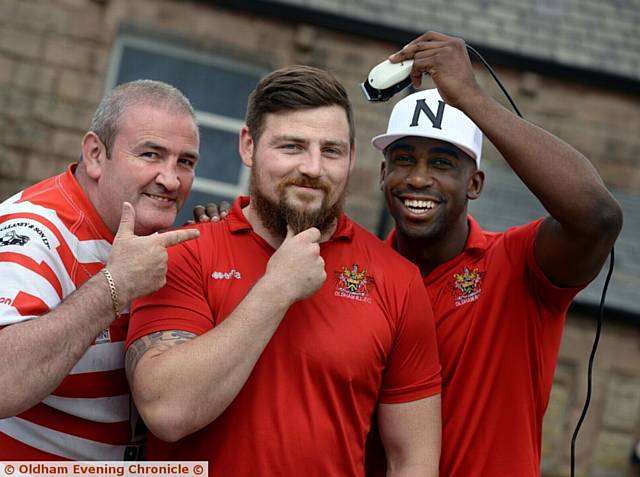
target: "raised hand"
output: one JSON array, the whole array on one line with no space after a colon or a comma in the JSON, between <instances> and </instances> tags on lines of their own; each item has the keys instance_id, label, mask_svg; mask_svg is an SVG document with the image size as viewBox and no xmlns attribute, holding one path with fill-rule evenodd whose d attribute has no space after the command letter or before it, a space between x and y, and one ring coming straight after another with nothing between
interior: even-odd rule
<instances>
[{"instance_id":1,"label":"raised hand","mask_svg":"<svg viewBox=\"0 0 640 477\"><path fill-rule=\"evenodd\" d=\"M135 211L130 203L124 201L119 227L114 240L112 250L106 266L112 275L123 305L134 299L151 293L162 287L166 281L167 262L168 256L166 248L198 237L200 232L196 229L183 229L145 236L138 236L134 235L135 219Z\"/></svg>"},{"instance_id":2,"label":"raised hand","mask_svg":"<svg viewBox=\"0 0 640 477\"><path fill-rule=\"evenodd\" d=\"M470 95L480 93L481 89L476 81L466 47L466 43L460 38L452 37L436 32L427 32L407 44L399 51L390 56L389 60L394 63L410 59L415 60L411 74L413 86L420 87L423 74L429 74L443 99L451 106L459 107L460 101L467 99Z\"/></svg>"},{"instance_id":3,"label":"raised hand","mask_svg":"<svg viewBox=\"0 0 640 477\"><path fill-rule=\"evenodd\" d=\"M324 261L320 254L320 243L321 234L318 229L313 227L296 234L289 225L285 239L270 259L267 265L265 277L275 281L278 285L278 289L285 293L285 299L291 303L312 296L322 285L327 277L324 266Z\"/></svg>"}]
</instances>

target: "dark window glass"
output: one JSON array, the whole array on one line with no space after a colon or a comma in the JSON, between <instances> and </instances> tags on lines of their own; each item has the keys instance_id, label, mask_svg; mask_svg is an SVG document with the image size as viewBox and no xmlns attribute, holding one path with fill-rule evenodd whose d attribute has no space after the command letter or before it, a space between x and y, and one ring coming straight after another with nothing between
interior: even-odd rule
<instances>
[{"instance_id":1,"label":"dark window glass","mask_svg":"<svg viewBox=\"0 0 640 477\"><path fill-rule=\"evenodd\" d=\"M116 84L144 78L164 81L180 89L189 99L195 109L243 120L245 115L247 98L259 79L256 75L224 68L209 64L205 64L148 51L129 46L124 46Z\"/></svg>"},{"instance_id":2,"label":"dark window glass","mask_svg":"<svg viewBox=\"0 0 640 477\"><path fill-rule=\"evenodd\" d=\"M200 158L196 170L196 176L210 178L220 182L224 182L232 184L237 184L239 180L241 170L243 166L238 153L238 133L233 133L214 129L207 127L200 127Z\"/></svg>"}]
</instances>

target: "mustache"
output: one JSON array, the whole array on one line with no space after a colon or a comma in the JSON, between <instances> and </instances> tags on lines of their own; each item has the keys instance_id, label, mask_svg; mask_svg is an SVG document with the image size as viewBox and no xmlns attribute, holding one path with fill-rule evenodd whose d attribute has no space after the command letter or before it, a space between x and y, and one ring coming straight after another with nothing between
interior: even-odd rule
<instances>
[{"instance_id":1,"label":"mustache","mask_svg":"<svg viewBox=\"0 0 640 477\"><path fill-rule=\"evenodd\" d=\"M328 185L322 180L318 178L297 177L295 178L287 178L281 182L281 188L285 188L292 185L295 186L312 188L321 190L326 193L328 193L330 189Z\"/></svg>"}]
</instances>

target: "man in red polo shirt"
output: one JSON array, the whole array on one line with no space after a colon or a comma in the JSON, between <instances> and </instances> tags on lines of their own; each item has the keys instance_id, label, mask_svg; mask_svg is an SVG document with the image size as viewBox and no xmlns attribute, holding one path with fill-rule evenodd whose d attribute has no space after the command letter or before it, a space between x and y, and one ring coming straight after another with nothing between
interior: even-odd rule
<instances>
[{"instance_id":1,"label":"man in red polo shirt","mask_svg":"<svg viewBox=\"0 0 640 477\"><path fill-rule=\"evenodd\" d=\"M378 423L387 453L390 475L437 476L440 441L440 376L432 311L418 269L341 213L348 179L355 162L354 133L351 106L344 88L328 73L311 67L288 67L264 77L249 98L247 124L240 133L240 156L251 172L250 197L239 197L225 221L199 224L200 238L189 246L170 248L166 287L134 304L127 342L126 368L138 409L152 433L147 446L148 459L209 460L210 475L241 476L307 475L314 476L358 476L364 473L364 445L374 409L378 409Z\"/></svg>"},{"instance_id":2,"label":"man in red polo shirt","mask_svg":"<svg viewBox=\"0 0 640 477\"><path fill-rule=\"evenodd\" d=\"M443 436L440 475L448 477L532 477L540 475L541 426L552 383L567 308L576 293L598 274L622 226L621 209L587 159L565 142L511 113L483 92L476 82L463 40L429 31L389 58L395 62L413 58L413 86L420 86L422 73L429 73L437 89L417 92L399 101L391 114L387 132L373 139L374 146L384 152L381 180L386 202L397 226L388 243L420 268L434 310L442 373ZM480 197L485 175L479 168L483 131L524 183L543 204L550 216L500 233L486 232L467 213L468 201ZM385 465L373 466L373 452L368 453L371 475L382 474Z\"/></svg>"}]
</instances>

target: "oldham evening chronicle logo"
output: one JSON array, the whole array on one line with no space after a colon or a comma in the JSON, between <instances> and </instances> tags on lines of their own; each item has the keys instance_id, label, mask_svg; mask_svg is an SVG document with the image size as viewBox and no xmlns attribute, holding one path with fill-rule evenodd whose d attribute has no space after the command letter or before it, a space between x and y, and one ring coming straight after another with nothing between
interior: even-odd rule
<instances>
[{"instance_id":1,"label":"oldham evening chronicle logo","mask_svg":"<svg viewBox=\"0 0 640 477\"><path fill-rule=\"evenodd\" d=\"M336 296L350 299L367 303L373 303L370 294L374 284L373 277L368 275L365 268L361 268L356 264L352 264L351 268L343 266L341 271L335 272L336 278L336 284L334 294Z\"/></svg>"},{"instance_id":2,"label":"oldham evening chronicle logo","mask_svg":"<svg viewBox=\"0 0 640 477\"><path fill-rule=\"evenodd\" d=\"M456 306L460 306L477 300L481 294L482 288L481 289L482 282L485 272L480 272L477 267L472 270L465 266L462 273L454 273L452 282L449 289L453 292Z\"/></svg>"}]
</instances>

